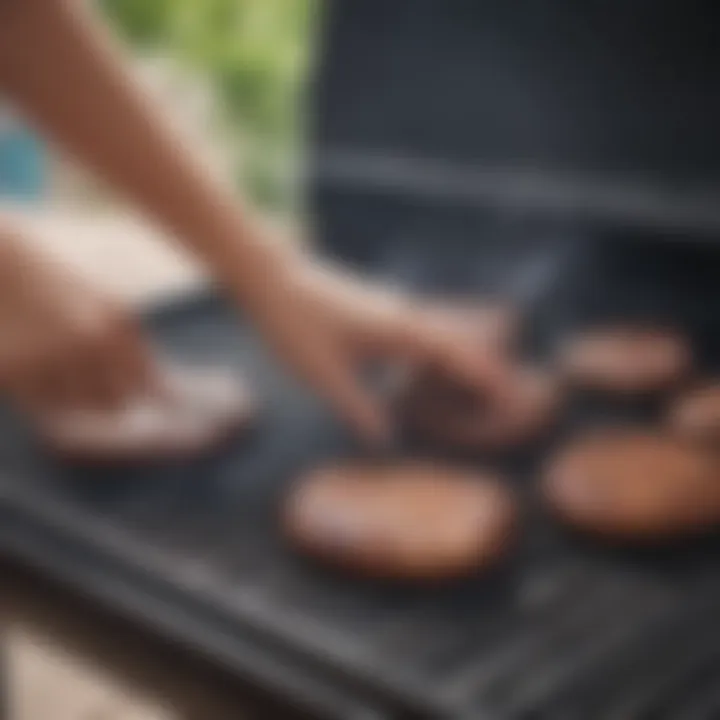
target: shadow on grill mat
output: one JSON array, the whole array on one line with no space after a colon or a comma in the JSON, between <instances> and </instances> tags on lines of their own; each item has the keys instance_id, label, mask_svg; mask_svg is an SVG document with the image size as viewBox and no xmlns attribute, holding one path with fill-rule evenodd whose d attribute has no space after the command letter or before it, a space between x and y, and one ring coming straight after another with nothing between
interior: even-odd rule
<instances>
[{"instance_id":1,"label":"shadow on grill mat","mask_svg":"<svg viewBox=\"0 0 720 720\"><path fill-rule=\"evenodd\" d=\"M5 473L0 481L0 541L5 550L37 565L169 636L331 718L532 718L594 720L657 718L699 720L720 717L720 573L715 536L671 549L642 553L610 552L554 527L534 505L532 482L538 458L578 426L629 418L636 409L578 402L570 409L562 430L542 451L500 461L527 497L528 523L519 554L492 576L424 590L366 584L336 577L291 555L276 532L275 512L284 488L302 468L326 458L359 451L313 400L284 376L254 338L219 300L200 296L157 311L148 321L159 342L178 359L235 362L250 378L265 407L255 431L211 458L183 465L121 473L58 469L39 456L17 422L5 417L0 448ZM586 240L561 233L512 245L512 262L507 261L508 243L486 243L476 261L493 267L491 295L506 287L511 298L528 304L529 353L542 358L560 337L587 322L631 316L680 322L695 339L703 366L720 371L718 350L708 339L720 316L719 251L605 238ZM411 259L416 277L405 282L423 285L437 249L415 242ZM543 268L528 294L520 278L532 276L539 263ZM387 265L390 276L402 276L402 257ZM693 261L700 270L689 284L685 268ZM480 280L475 288L480 296L488 289ZM635 419L645 419L650 411L641 408Z\"/></svg>"}]
</instances>

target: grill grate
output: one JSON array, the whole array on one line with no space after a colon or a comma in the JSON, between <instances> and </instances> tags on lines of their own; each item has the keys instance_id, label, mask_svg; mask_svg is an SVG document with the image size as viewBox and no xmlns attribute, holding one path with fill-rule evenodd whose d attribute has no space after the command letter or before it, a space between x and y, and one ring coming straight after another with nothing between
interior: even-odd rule
<instances>
[{"instance_id":1,"label":"grill grate","mask_svg":"<svg viewBox=\"0 0 720 720\"><path fill-rule=\"evenodd\" d=\"M101 569L88 581L99 586L113 578L128 587L165 594L168 604L184 607L200 626L223 622L229 642L251 630L269 656L285 658L277 686L299 666L337 694L356 699L355 704L324 711L334 717L387 717L621 720L651 718L706 720L720 717L720 577L715 556L719 540L709 538L672 550L630 554L603 550L551 526L533 506L532 478L538 453L499 461L528 497L530 528L515 560L491 576L425 590L374 585L338 578L291 555L275 532L275 511L284 488L300 469L323 458L359 452L309 396L280 374L250 333L238 329L229 311L213 299L200 299L158 314L153 328L169 352L179 357L237 362L267 403L255 433L209 460L135 473L60 471L32 452L32 445L18 425L7 418L0 451L12 472L0 480L0 506L6 521L0 541L14 552L29 557L20 526L43 528L45 541L34 539L41 555L61 547L60 540L95 558ZM672 280L672 249L624 248L626 263L618 264L614 243L586 243L576 254L547 241L544 255L535 241L527 251L528 262L544 262L545 284L534 288L532 317L545 332L542 343L529 342L528 352L541 355L555 337L579 323L620 312L669 311L693 332L707 327L707 313L718 315L719 290L708 281L708 288ZM635 408L579 404L569 412L565 429L603 418L626 418ZM494 278L497 287L514 287L511 278ZM718 263L718 251L704 249L709 261ZM718 368L717 358L709 355L701 360ZM515 247L517 265L522 265L522 247ZM664 297L672 286L672 303Z\"/></svg>"}]
</instances>

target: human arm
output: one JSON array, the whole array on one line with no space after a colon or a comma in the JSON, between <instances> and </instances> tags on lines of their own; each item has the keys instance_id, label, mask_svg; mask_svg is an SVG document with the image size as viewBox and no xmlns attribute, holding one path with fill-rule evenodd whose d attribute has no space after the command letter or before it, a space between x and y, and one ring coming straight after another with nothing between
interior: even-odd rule
<instances>
[{"instance_id":1,"label":"human arm","mask_svg":"<svg viewBox=\"0 0 720 720\"><path fill-rule=\"evenodd\" d=\"M252 319L285 363L332 403L337 410L366 436L378 438L388 433L388 420L379 403L358 382L356 369L367 347L375 354L438 364L478 388L487 384L490 374L478 359L473 345L431 324L408 297L379 290L352 276L321 268L306 256L278 250L254 212L212 177L157 104L133 80L122 52L89 5L79 0L4 0L0 5L0 86L41 130L128 197L164 227L208 267L213 275Z\"/></svg>"},{"instance_id":2,"label":"human arm","mask_svg":"<svg viewBox=\"0 0 720 720\"><path fill-rule=\"evenodd\" d=\"M37 417L53 411L77 407L105 409L120 404L127 395L159 391L151 354L134 319L118 300L103 292L59 262L35 250L24 229L18 222L0 214L0 390L24 410Z\"/></svg>"}]
</instances>

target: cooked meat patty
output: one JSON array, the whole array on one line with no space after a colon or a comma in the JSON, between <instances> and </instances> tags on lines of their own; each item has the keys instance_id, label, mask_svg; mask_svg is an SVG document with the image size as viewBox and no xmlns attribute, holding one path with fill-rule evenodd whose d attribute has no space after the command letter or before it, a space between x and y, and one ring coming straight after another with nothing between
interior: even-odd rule
<instances>
[{"instance_id":1,"label":"cooked meat patty","mask_svg":"<svg viewBox=\"0 0 720 720\"><path fill-rule=\"evenodd\" d=\"M720 522L720 465L710 454L667 437L637 430L616 430L593 433L570 444L552 461L544 477L544 489L547 500L561 518L574 527L611 538L639 541L652 541L699 532Z\"/></svg>"},{"instance_id":2,"label":"cooked meat patty","mask_svg":"<svg viewBox=\"0 0 720 720\"><path fill-rule=\"evenodd\" d=\"M75 411L57 414L44 419L40 425L41 438L50 449L61 457L75 462L120 463L173 459L203 453L249 422L254 415L255 406L241 378L229 370L218 368L167 367L165 376L167 393L163 396L139 397L130 400L123 407L110 411Z\"/></svg>"},{"instance_id":3,"label":"cooked meat patty","mask_svg":"<svg viewBox=\"0 0 720 720\"><path fill-rule=\"evenodd\" d=\"M432 372L418 373L406 387L398 402L401 419L408 429L420 439L452 449L463 451L482 450L501 450L531 441L551 425L560 406L560 388L551 375L535 369L519 368L510 372L508 384L497 397L479 397Z\"/></svg>"},{"instance_id":4,"label":"cooked meat patty","mask_svg":"<svg viewBox=\"0 0 720 720\"><path fill-rule=\"evenodd\" d=\"M591 389L613 393L632 394L652 393L670 388L675 384L689 371L692 362L691 351L687 342L679 333L638 327L610 327L590 331L570 340L562 349L560 362L564 375L574 384Z\"/></svg>"},{"instance_id":5,"label":"cooked meat patty","mask_svg":"<svg viewBox=\"0 0 720 720\"><path fill-rule=\"evenodd\" d=\"M671 429L680 436L708 443L709 447L720 450L720 383L704 386L689 392L679 398L671 409L669 421Z\"/></svg>"},{"instance_id":6,"label":"cooked meat patty","mask_svg":"<svg viewBox=\"0 0 720 720\"><path fill-rule=\"evenodd\" d=\"M478 472L419 462L400 462L396 464L358 463L340 464L312 471L293 488L283 509L283 529L297 549L322 561L359 575L402 580L433 580L469 574L493 564L508 550L516 517L516 508L511 494L496 477Z\"/></svg>"}]
</instances>

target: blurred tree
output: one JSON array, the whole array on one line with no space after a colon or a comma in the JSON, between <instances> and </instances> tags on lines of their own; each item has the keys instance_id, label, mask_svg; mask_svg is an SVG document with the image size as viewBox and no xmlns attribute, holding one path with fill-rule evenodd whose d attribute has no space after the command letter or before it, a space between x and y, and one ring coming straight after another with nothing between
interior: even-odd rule
<instances>
[{"instance_id":1,"label":"blurred tree","mask_svg":"<svg viewBox=\"0 0 720 720\"><path fill-rule=\"evenodd\" d=\"M249 180L254 190L265 200L282 203L287 197L286 178L295 156L303 114L300 105L300 95L312 47L312 33L319 0L99 0L107 15L124 36L140 51L166 52L192 68L205 74L213 84L222 102L222 118L237 141L243 156L238 179Z\"/></svg>"}]
</instances>

